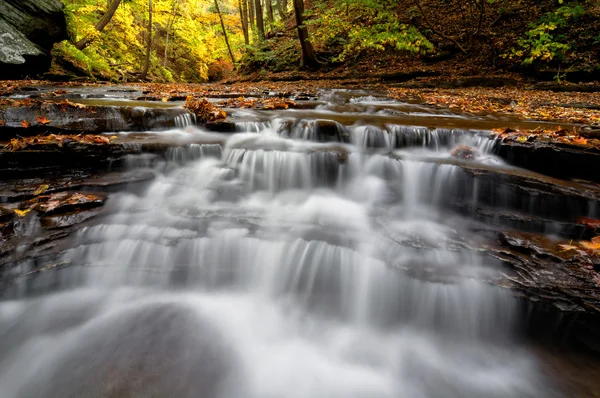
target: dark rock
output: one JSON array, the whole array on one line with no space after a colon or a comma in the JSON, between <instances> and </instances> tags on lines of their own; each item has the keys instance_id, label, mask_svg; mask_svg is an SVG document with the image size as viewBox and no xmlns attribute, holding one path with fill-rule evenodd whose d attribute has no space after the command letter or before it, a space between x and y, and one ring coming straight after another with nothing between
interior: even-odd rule
<instances>
[{"instance_id":1,"label":"dark rock","mask_svg":"<svg viewBox=\"0 0 600 398\"><path fill-rule=\"evenodd\" d=\"M89 173L78 173L70 175L54 176L43 178L33 178L25 180L21 180L0 181L0 202L10 202L12 203L34 198L41 185L48 185L48 189L43 193L47 194L71 190L112 192L123 188L124 185L131 186L138 184L142 184L153 179L156 175L152 171L146 170L134 170L125 172L114 172L97 174L93 175Z\"/></svg>"},{"instance_id":2,"label":"dark rock","mask_svg":"<svg viewBox=\"0 0 600 398\"><path fill-rule=\"evenodd\" d=\"M432 173L437 173L442 165L447 164L457 166L457 170L453 171L450 178L440 179L440 189L444 189L445 195L442 205L451 208L457 204L464 205L474 205L501 209L558 221L571 222L580 217L590 217L597 218L600 214L600 188L593 185L586 185L570 181L561 180L525 170L482 164L450 158L443 159L435 158L422 158L421 161L432 163ZM395 158L399 155L390 155Z\"/></svg>"},{"instance_id":3,"label":"dark rock","mask_svg":"<svg viewBox=\"0 0 600 398\"><path fill-rule=\"evenodd\" d=\"M144 107L83 105L35 101L29 106L5 106L0 109L0 120L5 120L5 125L0 127L0 139L7 139L16 136L36 135L47 132L62 133L102 133L107 132L159 130L185 126L193 123L193 118L189 111L183 108L156 108ZM41 124L36 121L36 117L42 116L50 122L46 124ZM22 121L27 121L30 126L26 128L22 127Z\"/></svg>"},{"instance_id":4,"label":"dark rock","mask_svg":"<svg viewBox=\"0 0 600 398\"><path fill-rule=\"evenodd\" d=\"M320 120L315 120L313 128L314 136L315 140L321 142L348 142L348 135L347 131L345 127L339 123L331 120L327 120L319 119Z\"/></svg>"},{"instance_id":5,"label":"dark rock","mask_svg":"<svg viewBox=\"0 0 600 398\"><path fill-rule=\"evenodd\" d=\"M542 235L521 233L502 233L499 237L500 246L489 248L488 253L493 257L499 259L513 271L510 275L505 275L502 285L521 293L523 297L536 302L543 302L551 305L563 312L570 312L591 314L597 318L600 313L600 290L595 283L594 275L595 271L587 269L581 265L581 259L571 251L559 250L558 243Z\"/></svg>"},{"instance_id":6,"label":"dark rock","mask_svg":"<svg viewBox=\"0 0 600 398\"><path fill-rule=\"evenodd\" d=\"M74 226L94 217L98 214L100 210L96 209L88 210L68 212L69 213L41 217L40 220L42 228L50 230L65 228Z\"/></svg>"},{"instance_id":7,"label":"dark rock","mask_svg":"<svg viewBox=\"0 0 600 398\"><path fill-rule=\"evenodd\" d=\"M236 133L237 129L236 123L233 122L218 121L212 122L204 123L202 127L209 131L223 133Z\"/></svg>"},{"instance_id":8,"label":"dark rock","mask_svg":"<svg viewBox=\"0 0 600 398\"><path fill-rule=\"evenodd\" d=\"M530 142L519 143L517 142L504 142L498 147L497 154L513 165L525 168L541 173L556 177L570 179L574 178L600 182L600 150L595 148L579 147L568 145L548 143Z\"/></svg>"},{"instance_id":9,"label":"dark rock","mask_svg":"<svg viewBox=\"0 0 600 398\"><path fill-rule=\"evenodd\" d=\"M584 137L590 139L600 139L600 126L593 127L591 126L586 126L579 131L579 134Z\"/></svg>"},{"instance_id":10,"label":"dark rock","mask_svg":"<svg viewBox=\"0 0 600 398\"><path fill-rule=\"evenodd\" d=\"M14 222L12 221L8 221L6 222L0 222L0 240L4 240L9 238L13 236L14 234Z\"/></svg>"},{"instance_id":11,"label":"dark rock","mask_svg":"<svg viewBox=\"0 0 600 398\"><path fill-rule=\"evenodd\" d=\"M12 220L14 217L14 213L12 210L2 207L0 207L0 222L3 222Z\"/></svg>"},{"instance_id":12,"label":"dark rock","mask_svg":"<svg viewBox=\"0 0 600 398\"><path fill-rule=\"evenodd\" d=\"M45 72L50 67L51 59L50 52L54 43L67 39L66 23L62 3L58 0L0 0L0 68L2 72L1 78L17 78L35 75Z\"/></svg>"}]
</instances>

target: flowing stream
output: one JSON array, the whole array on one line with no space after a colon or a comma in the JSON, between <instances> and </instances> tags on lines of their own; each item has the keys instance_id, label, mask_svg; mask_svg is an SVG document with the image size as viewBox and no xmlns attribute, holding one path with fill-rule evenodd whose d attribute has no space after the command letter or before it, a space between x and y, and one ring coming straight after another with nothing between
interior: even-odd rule
<instances>
[{"instance_id":1,"label":"flowing stream","mask_svg":"<svg viewBox=\"0 0 600 398\"><path fill-rule=\"evenodd\" d=\"M324 139L315 125L324 113L335 113L335 105L323 106L311 116L299 111L282 112L269 120L237 123L237 133L217 135L189 125L161 133L166 136L206 138L207 143L182 145L170 150L166 161L150 162L136 156L129 166L151 168L157 176L144 190L128 189L111 195L105 213L75 232L60 260L71 265L16 285L13 298L0 302L0 394L1 398L62 397L347 398L447 398L554 397L554 385L542 375L538 362L518 338L518 304L509 292L482 282L498 271L487 258L467 249L468 241L478 242L479 237L467 228L467 220L446 210L449 197L477 201L477 187L452 163L450 153L460 143L476 148L476 161L494 167L503 163L492 155L493 141L484 130L428 129L376 121L380 109L372 109L373 122L327 129L349 139ZM370 98L354 100L353 105L377 106L378 102ZM259 116L260 112L239 111L238 116Z\"/></svg>"}]
</instances>

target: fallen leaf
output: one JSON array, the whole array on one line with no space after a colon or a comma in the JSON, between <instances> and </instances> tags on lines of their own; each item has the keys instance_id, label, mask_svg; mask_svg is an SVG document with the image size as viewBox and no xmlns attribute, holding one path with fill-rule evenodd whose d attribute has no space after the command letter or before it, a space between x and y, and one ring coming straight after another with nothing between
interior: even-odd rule
<instances>
[{"instance_id":1,"label":"fallen leaf","mask_svg":"<svg viewBox=\"0 0 600 398\"><path fill-rule=\"evenodd\" d=\"M30 125L30 123L25 120L24 119L21 123L21 126L24 128L28 128Z\"/></svg>"},{"instance_id":2,"label":"fallen leaf","mask_svg":"<svg viewBox=\"0 0 600 398\"><path fill-rule=\"evenodd\" d=\"M6 125L6 121L2 120L0 120L0 126L5 126Z\"/></svg>"},{"instance_id":3,"label":"fallen leaf","mask_svg":"<svg viewBox=\"0 0 600 398\"><path fill-rule=\"evenodd\" d=\"M13 209L14 213L18 215L19 217L23 217L24 216L32 210L30 209L21 210L17 209Z\"/></svg>"},{"instance_id":4,"label":"fallen leaf","mask_svg":"<svg viewBox=\"0 0 600 398\"><path fill-rule=\"evenodd\" d=\"M46 116L36 116L36 122L43 125L49 124L51 121L46 118Z\"/></svg>"},{"instance_id":5,"label":"fallen leaf","mask_svg":"<svg viewBox=\"0 0 600 398\"><path fill-rule=\"evenodd\" d=\"M576 250L579 249L575 246L566 244L559 244L561 245L557 245L564 251Z\"/></svg>"},{"instance_id":6,"label":"fallen leaf","mask_svg":"<svg viewBox=\"0 0 600 398\"><path fill-rule=\"evenodd\" d=\"M600 240L596 240L595 242L593 241L587 242L589 241L583 241L579 242L582 247L588 250L597 251L595 250L600 250Z\"/></svg>"},{"instance_id":7,"label":"fallen leaf","mask_svg":"<svg viewBox=\"0 0 600 398\"><path fill-rule=\"evenodd\" d=\"M45 184L42 184L35 190L33 194L35 195L39 195L44 192L49 188L49 185Z\"/></svg>"}]
</instances>

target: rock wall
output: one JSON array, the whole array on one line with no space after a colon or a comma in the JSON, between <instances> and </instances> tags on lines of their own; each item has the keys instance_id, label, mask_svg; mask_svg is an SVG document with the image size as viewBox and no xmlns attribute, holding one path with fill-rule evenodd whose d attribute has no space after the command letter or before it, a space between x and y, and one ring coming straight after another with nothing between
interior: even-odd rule
<instances>
[{"instance_id":1,"label":"rock wall","mask_svg":"<svg viewBox=\"0 0 600 398\"><path fill-rule=\"evenodd\" d=\"M0 0L0 79L8 79L28 77L32 77L48 70L51 60L50 52L54 43L67 39L66 21L63 11L63 4L58 0Z\"/></svg>"}]
</instances>

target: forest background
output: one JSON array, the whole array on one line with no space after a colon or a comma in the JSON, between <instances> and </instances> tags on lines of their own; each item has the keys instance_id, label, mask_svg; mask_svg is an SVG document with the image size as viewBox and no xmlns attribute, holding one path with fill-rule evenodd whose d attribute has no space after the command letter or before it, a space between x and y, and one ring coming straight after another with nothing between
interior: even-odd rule
<instances>
[{"instance_id":1,"label":"forest background","mask_svg":"<svg viewBox=\"0 0 600 398\"><path fill-rule=\"evenodd\" d=\"M146 80L165 82L198 82L219 80L233 75L260 78L305 69L315 74L351 72L358 75L382 73L391 74L434 75L442 73L470 76L510 73L560 81L568 77L578 80L597 80L600 75L600 0L347 0L63 0L70 38L54 47L51 76L119 81Z\"/></svg>"}]
</instances>

